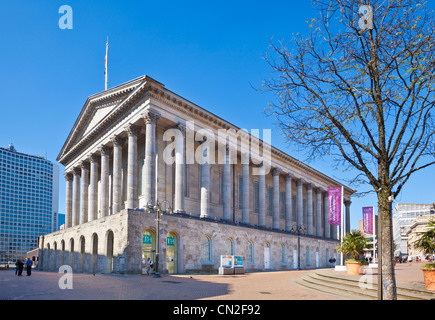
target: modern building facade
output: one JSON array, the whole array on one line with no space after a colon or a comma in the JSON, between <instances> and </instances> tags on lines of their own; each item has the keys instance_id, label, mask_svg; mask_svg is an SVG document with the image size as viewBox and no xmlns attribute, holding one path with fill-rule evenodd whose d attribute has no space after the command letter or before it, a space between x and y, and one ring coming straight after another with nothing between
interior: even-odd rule
<instances>
[{"instance_id":1,"label":"modern building facade","mask_svg":"<svg viewBox=\"0 0 435 320\"><path fill-rule=\"evenodd\" d=\"M33 249L37 246L37 240L40 235L49 234L57 229L57 224L59 177L59 169L57 165L41 157L17 152L11 144L8 149L0 147L0 262L14 261L26 258L26 252Z\"/></svg>"},{"instance_id":2,"label":"modern building facade","mask_svg":"<svg viewBox=\"0 0 435 320\"><path fill-rule=\"evenodd\" d=\"M435 214L435 204L428 204L406 203L400 203L395 206L394 210L393 221L393 235L396 246L396 255L400 254L405 255L409 254L408 251L408 236L406 230L407 227L411 227L417 217L427 215L431 215Z\"/></svg>"},{"instance_id":3,"label":"modern building facade","mask_svg":"<svg viewBox=\"0 0 435 320\"><path fill-rule=\"evenodd\" d=\"M65 166L66 195L65 214L65 229L40 238L39 247L42 260L41 269L54 270L67 263L76 272L104 272L141 273L141 260L148 256L155 259L157 234L159 239L160 266L161 272L178 273L216 271L219 267L220 255L230 254L244 256L246 270L274 270L328 266L328 260L336 254L339 229L328 224L327 186L341 186L338 182L271 146L265 139L259 140L251 133L237 127L165 88L162 84L146 75L88 98L58 157L58 161ZM158 230L154 214L147 214L146 208L159 203L164 212ZM350 222L350 198L354 191L344 186L346 220Z\"/></svg>"}]
</instances>

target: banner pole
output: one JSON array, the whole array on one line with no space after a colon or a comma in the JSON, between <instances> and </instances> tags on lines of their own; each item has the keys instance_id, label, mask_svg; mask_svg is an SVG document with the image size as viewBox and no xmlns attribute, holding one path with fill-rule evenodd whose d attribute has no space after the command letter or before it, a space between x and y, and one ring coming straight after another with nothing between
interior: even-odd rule
<instances>
[{"instance_id":1,"label":"banner pole","mask_svg":"<svg viewBox=\"0 0 435 320\"><path fill-rule=\"evenodd\" d=\"M341 190L341 244L343 244L344 232L344 217L343 213L344 201L344 188L342 185ZM344 261L343 252L341 252L340 261L341 266L344 266Z\"/></svg>"}]
</instances>

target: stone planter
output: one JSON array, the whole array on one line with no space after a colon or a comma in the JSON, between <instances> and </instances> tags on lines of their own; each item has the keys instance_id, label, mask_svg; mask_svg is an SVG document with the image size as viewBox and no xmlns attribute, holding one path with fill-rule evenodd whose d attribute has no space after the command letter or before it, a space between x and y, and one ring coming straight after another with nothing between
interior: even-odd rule
<instances>
[{"instance_id":1,"label":"stone planter","mask_svg":"<svg viewBox=\"0 0 435 320\"><path fill-rule=\"evenodd\" d=\"M422 267L424 278L426 289L430 291L435 291L435 269L423 268Z\"/></svg>"},{"instance_id":2,"label":"stone planter","mask_svg":"<svg viewBox=\"0 0 435 320\"><path fill-rule=\"evenodd\" d=\"M364 265L358 262L346 262L347 272L348 274L355 275L360 275L364 273L361 271L361 267Z\"/></svg>"}]
</instances>

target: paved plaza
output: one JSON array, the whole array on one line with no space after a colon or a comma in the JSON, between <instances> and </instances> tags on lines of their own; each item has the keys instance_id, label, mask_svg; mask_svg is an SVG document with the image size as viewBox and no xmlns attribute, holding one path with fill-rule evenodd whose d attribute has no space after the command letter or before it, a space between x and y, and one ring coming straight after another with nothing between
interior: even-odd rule
<instances>
[{"instance_id":1,"label":"paved plaza","mask_svg":"<svg viewBox=\"0 0 435 320\"><path fill-rule=\"evenodd\" d=\"M0 300L338 300L338 297L320 293L300 287L294 283L294 279L310 271L309 270L251 273L240 275L164 275L158 279L151 276L129 275L74 274L72 278L72 289L60 289L59 284L62 274L51 272L33 271L31 276L26 276L24 271L21 277L16 276L14 270L0 270ZM420 269L422 263L398 264L396 268L396 279L398 283L403 282L420 284L424 282L422 273Z\"/></svg>"}]
</instances>

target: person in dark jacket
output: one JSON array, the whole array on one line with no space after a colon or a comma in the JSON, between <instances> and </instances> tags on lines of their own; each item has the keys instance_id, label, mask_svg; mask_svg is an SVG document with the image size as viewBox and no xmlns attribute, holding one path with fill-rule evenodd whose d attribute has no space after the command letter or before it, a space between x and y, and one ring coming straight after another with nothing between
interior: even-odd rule
<instances>
[{"instance_id":1,"label":"person in dark jacket","mask_svg":"<svg viewBox=\"0 0 435 320\"><path fill-rule=\"evenodd\" d=\"M23 268L24 265L22 261L20 260L19 259L17 263L18 271L18 276L22 276Z\"/></svg>"}]
</instances>

